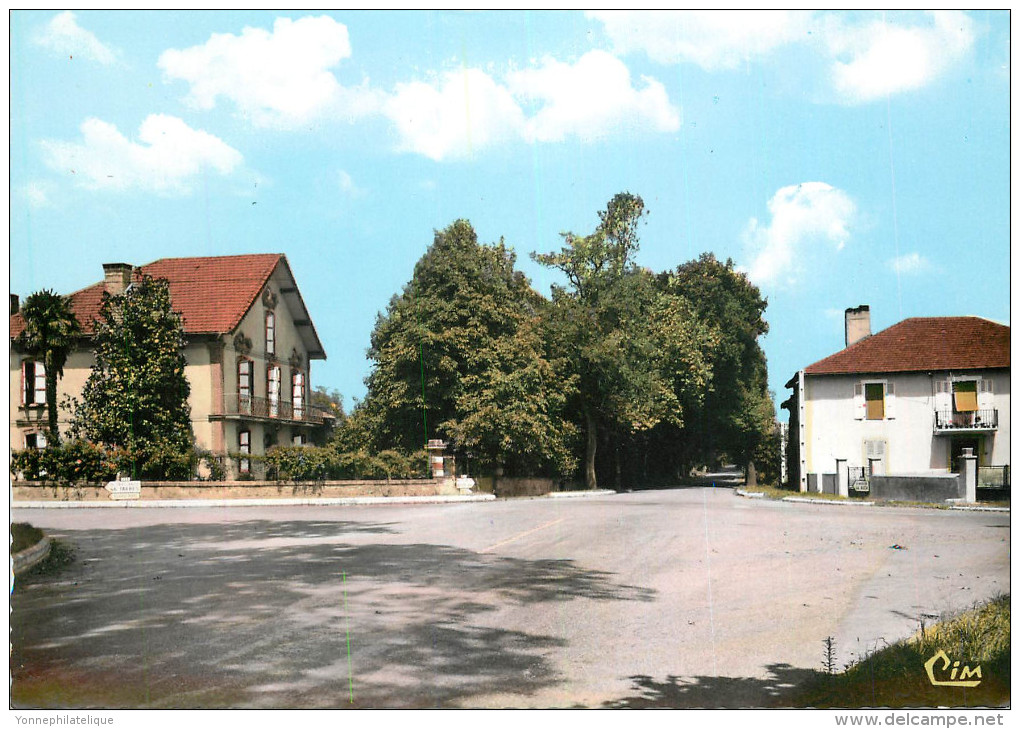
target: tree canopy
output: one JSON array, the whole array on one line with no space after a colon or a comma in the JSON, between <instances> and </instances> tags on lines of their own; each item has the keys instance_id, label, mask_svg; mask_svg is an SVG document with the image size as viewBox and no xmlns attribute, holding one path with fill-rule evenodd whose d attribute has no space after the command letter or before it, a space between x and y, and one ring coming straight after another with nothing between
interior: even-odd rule
<instances>
[{"instance_id":1,"label":"tree canopy","mask_svg":"<svg viewBox=\"0 0 1020 729\"><path fill-rule=\"evenodd\" d=\"M359 429L377 449L395 448L408 452L423 448L429 438L449 439L456 450L470 453L483 464L534 469L549 465L570 466L565 440L571 436L571 427L563 425L558 410L571 381L556 376L557 363L545 355L541 311L544 302L515 265L516 255L502 242L482 246L469 222L461 219L435 234L433 243L415 266L413 277L377 320L368 354L375 364L367 380L368 394L352 415L351 428Z\"/></svg>"},{"instance_id":2,"label":"tree canopy","mask_svg":"<svg viewBox=\"0 0 1020 729\"><path fill-rule=\"evenodd\" d=\"M76 343L76 338L81 332L80 324L74 314L70 299L59 295L47 288L29 295L19 310L25 322L25 328L19 336L19 343L28 355L44 364L48 433L47 443L59 444L58 414L56 394L58 379L63 376L63 368Z\"/></svg>"},{"instance_id":3,"label":"tree canopy","mask_svg":"<svg viewBox=\"0 0 1020 729\"><path fill-rule=\"evenodd\" d=\"M188 400L190 386L185 376L184 339L181 316L172 310L168 281L144 277L118 296L104 294L99 319L95 326L95 362L76 407L71 430L73 435L101 445L127 450L134 476L150 479L190 479L193 441Z\"/></svg>"}]
</instances>

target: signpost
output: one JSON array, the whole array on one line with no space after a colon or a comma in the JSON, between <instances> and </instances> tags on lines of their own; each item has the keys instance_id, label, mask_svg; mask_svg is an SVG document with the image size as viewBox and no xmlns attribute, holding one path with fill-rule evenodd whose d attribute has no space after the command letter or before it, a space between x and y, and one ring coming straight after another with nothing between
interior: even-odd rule
<instances>
[{"instance_id":1,"label":"signpost","mask_svg":"<svg viewBox=\"0 0 1020 729\"><path fill-rule=\"evenodd\" d=\"M126 477L116 481L111 481L106 484L105 489L110 492L110 498L113 500L120 500L139 499L141 491L141 481L133 481Z\"/></svg>"}]
</instances>

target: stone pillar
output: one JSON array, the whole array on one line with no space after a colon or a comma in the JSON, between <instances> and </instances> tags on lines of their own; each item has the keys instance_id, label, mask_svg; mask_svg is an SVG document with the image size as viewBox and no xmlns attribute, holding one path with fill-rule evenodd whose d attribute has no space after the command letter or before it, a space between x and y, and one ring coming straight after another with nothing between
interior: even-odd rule
<instances>
[{"instance_id":1,"label":"stone pillar","mask_svg":"<svg viewBox=\"0 0 1020 729\"><path fill-rule=\"evenodd\" d=\"M971 503L976 502L977 468L977 458L973 453L973 448L964 448L960 460L960 477L963 483L962 496L965 501Z\"/></svg>"},{"instance_id":2,"label":"stone pillar","mask_svg":"<svg viewBox=\"0 0 1020 729\"><path fill-rule=\"evenodd\" d=\"M847 459L836 459L837 489L837 495L844 497L849 497L849 488L847 464Z\"/></svg>"},{"instance_id":3,"label":"stone pillar","mask_svg":"<svg viewBox=\"0 0 1020 729\"><path fill-rule=\"evenodd\" d=\"M428 440L426 447L429 454L431 477L435 479L441 479L447 476L444 459L444 452L446 445L442 440Z\"/></svg>"}]
</instances>

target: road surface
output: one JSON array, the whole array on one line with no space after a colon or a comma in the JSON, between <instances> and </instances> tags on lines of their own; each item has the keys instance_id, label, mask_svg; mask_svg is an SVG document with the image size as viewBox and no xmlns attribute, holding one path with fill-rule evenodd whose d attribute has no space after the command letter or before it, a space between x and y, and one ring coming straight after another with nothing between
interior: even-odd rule
<instances>
[{"instance_id":1,"label":"road surface","mask_svg":"<svg viewBox=\"0 0 1020 729\"><path fill-rule=\"evenodd\" d=\"M766 706L822 664L824 638L834 636L840 661L911 634L920 617L960 609L1009 589L1009 514L905 508L841 507L742 499L726 488L687 488L564 500L530 499L454 505L168 509L13 510L14 521L29 521L76 549L77 561L57 574L27 579L12 596L14 706L79 707L451 707Z\"/></svg>"}]
</instances>

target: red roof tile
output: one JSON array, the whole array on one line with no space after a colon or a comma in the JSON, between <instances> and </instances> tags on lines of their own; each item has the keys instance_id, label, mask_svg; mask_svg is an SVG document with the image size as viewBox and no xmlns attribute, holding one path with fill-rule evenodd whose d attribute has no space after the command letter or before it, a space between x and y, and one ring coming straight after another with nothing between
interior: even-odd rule
<instances>
[{"instance_id":1,"label":"red roof tile","mask_svg":"<svg viewBox=\"0 0 1020 729\"><path fill-rule=\"evenodd\" d=\"M173 309L181 313L186 334L220 334L232 331L240 322L281 260L285 260L282 254L254 254L233 256L178 258L161 259L136 269L135 276L143 274L169 280ZM74 312L86 333L92 333L94 320L98 317L105 285L103 281L71 294ZM24 328L24 321L19 313L10 317L10 337L15 338Z\"/></svg>"},{"instance_id":2,"label":"red roof tile","mask_svg":"<svg viewBox=\"0 0 1020 729\"><path fill-rule=\"evenodd\" d=\"M1010 327L977 317L926 317L907 319L854 344L805 368L805 373L810 375L980 369L1010 367Z\"/></svg>"}]
</instances>

